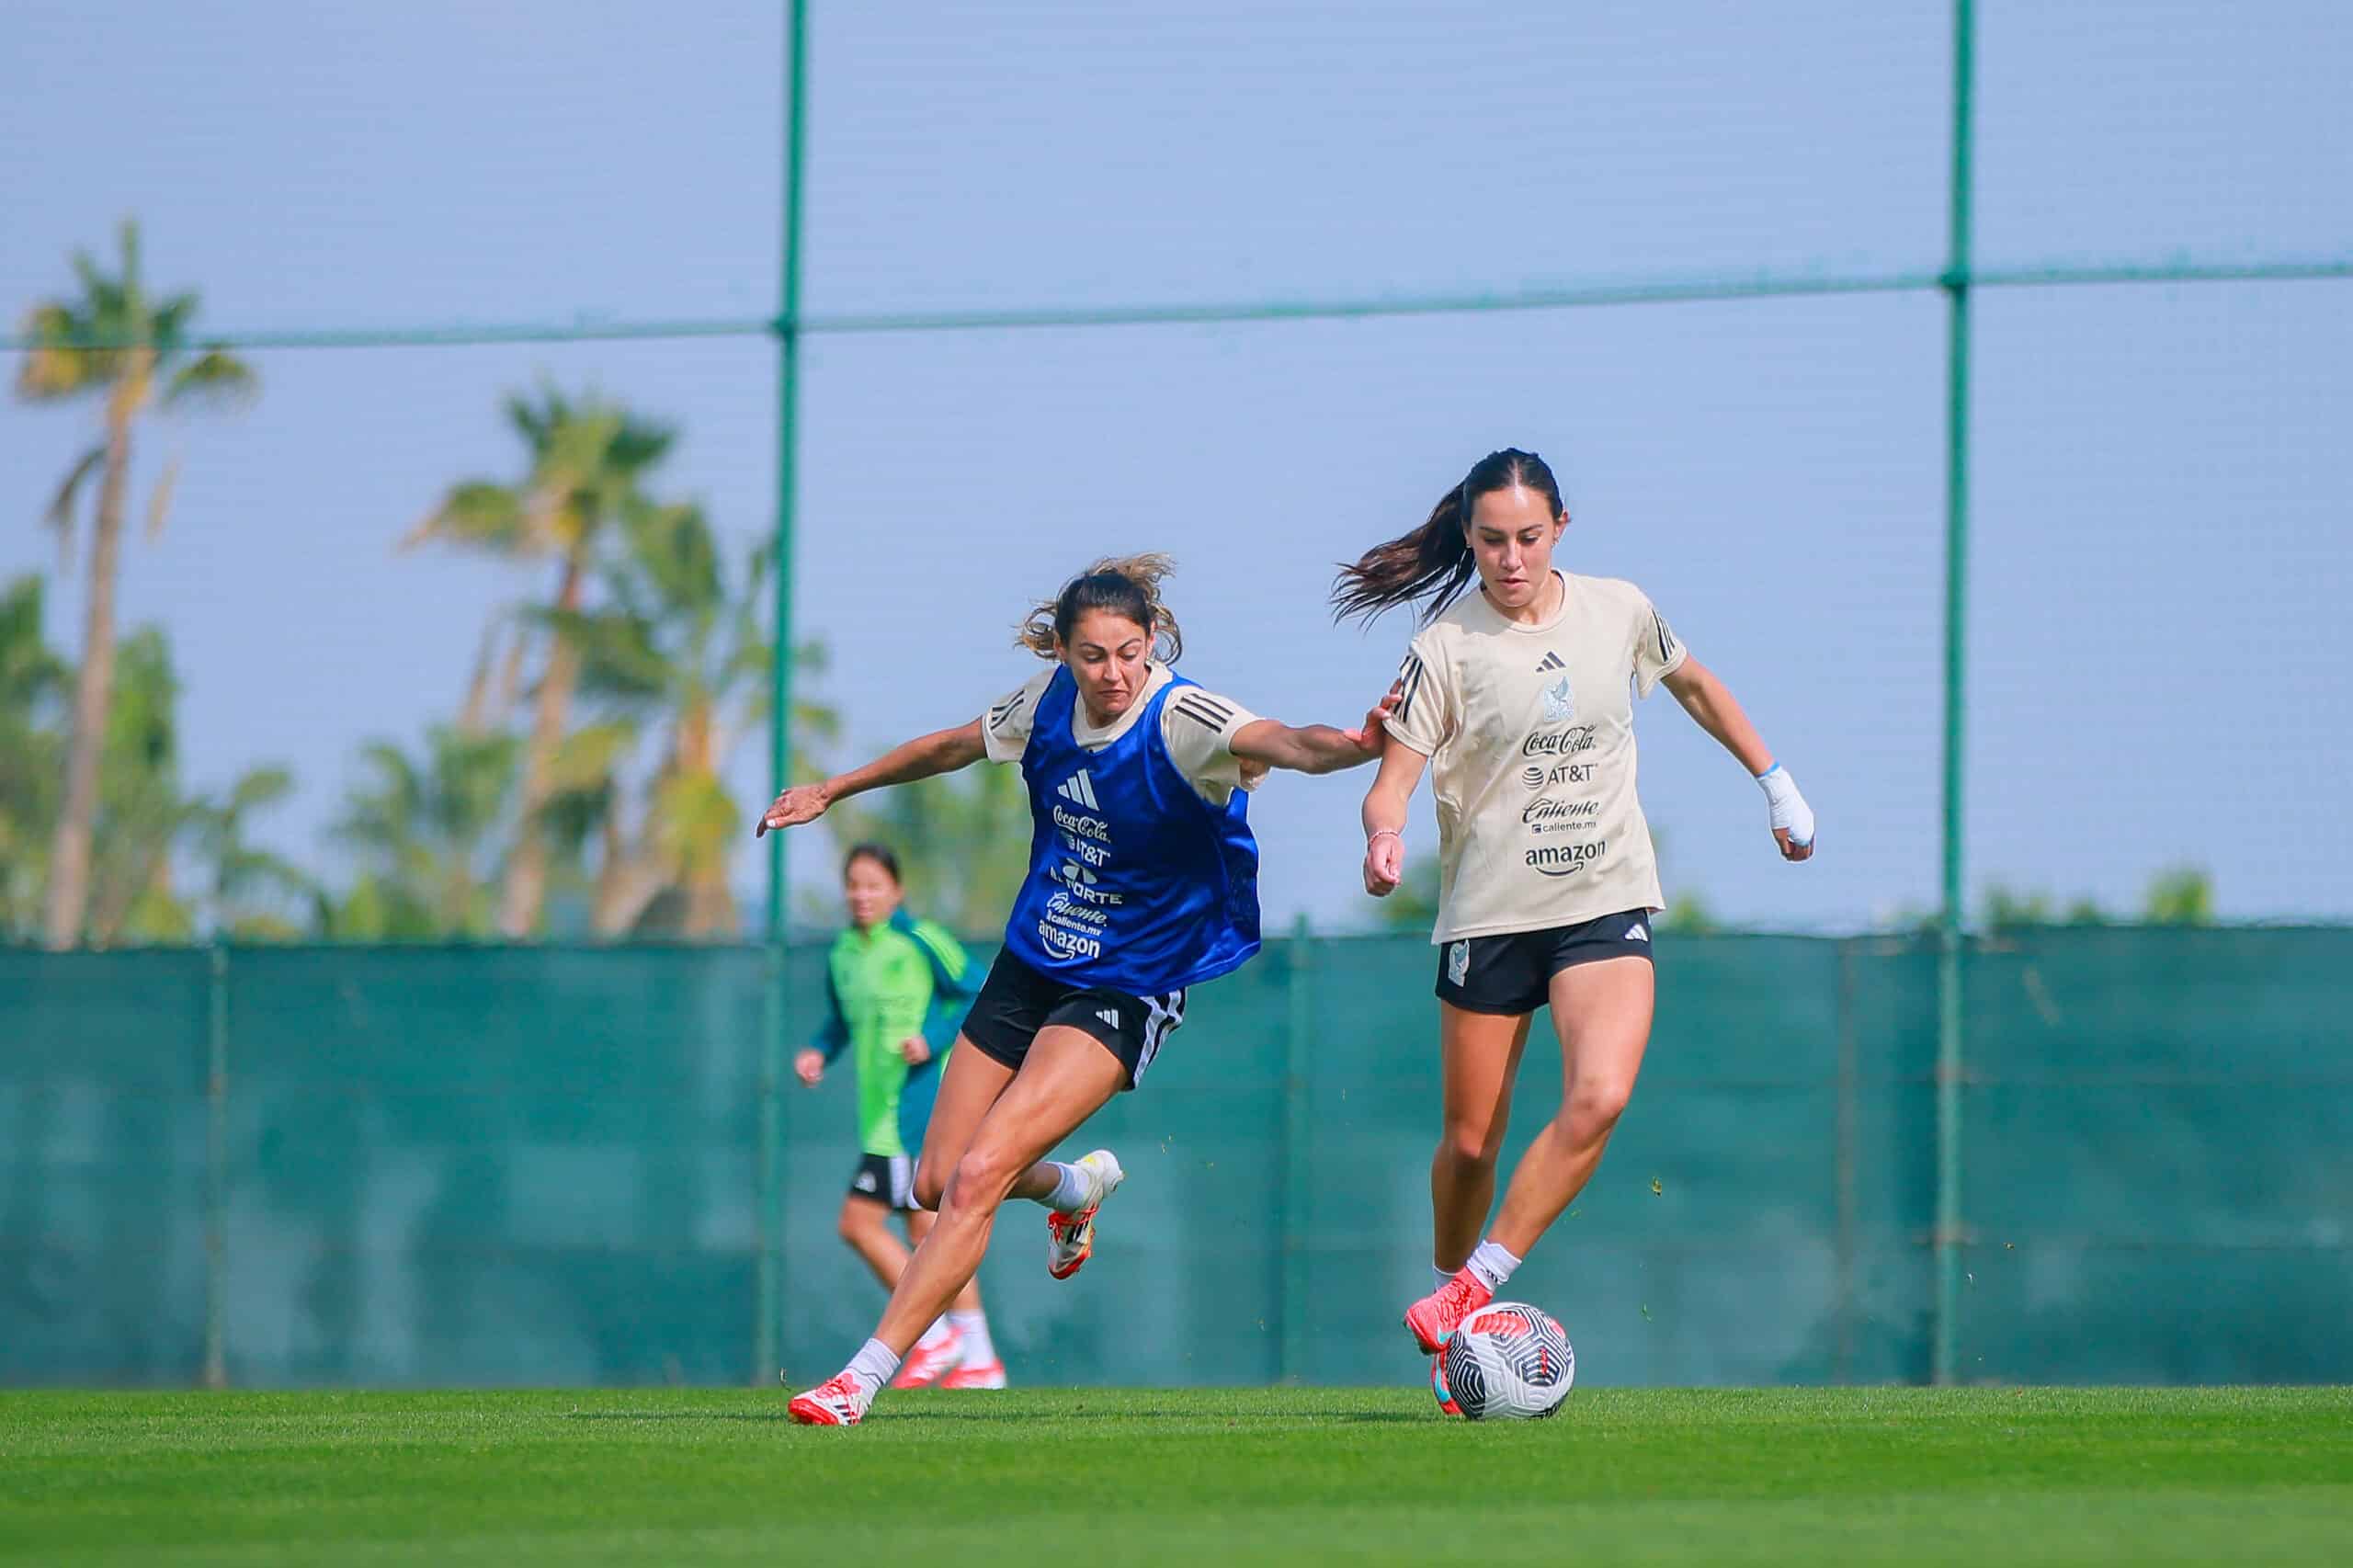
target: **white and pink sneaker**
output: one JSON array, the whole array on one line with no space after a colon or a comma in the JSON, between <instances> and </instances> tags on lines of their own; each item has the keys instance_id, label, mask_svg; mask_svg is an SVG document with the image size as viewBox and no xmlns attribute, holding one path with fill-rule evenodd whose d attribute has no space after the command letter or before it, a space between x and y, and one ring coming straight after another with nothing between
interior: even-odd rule
<instances>
[{"instance_id":1,"label":"white and pink sneaker","mask_svg":"<svg viewBox=\"0 0 2353 1568\"><path fill-rule=\"evenodd\" d=\"M1085 1206L1069 1212L1049 1212L1048 1221L1050 1236L1049 1276L1058 1280L1071 1278L1092 1255L1097 1213L1123 1180L1125 1172L1109 1150L1095 1150L1074 1164L1090 1177L1090 1195Z\"/></svg>"},{"instance_id":2,"label":"white and pink sneaker","mask_svg":"<svg viewBox=\"0 0 2353 1568\"><path fill-rule=\"evenodd\" d=\"M825 1382L795 1397L789 1404L789 1415L794 1423L806 1426L848 1426L860 1424L875 1395L855 1373L846 1369Z\"/></svg>"},{"instance_id":3,"label":"white and pink sneaker","mask_svg":"<svg viewBox=\"0 0 2353 1568\"><path fill-rule=\"evenodd\" d=\"M949 1326L935 1339L920 1342L912 1349L890 1385L892 1389L912 1389L941 1384L950 1376L961 1367L966 1355L962 1336Z\"/></svg>"},{"instance_id":4,"label":"white and pink sneaker","mask_svg":"<svg viewBox=\"0 0 2353 1568\"><path fill-rule=\"evenodd\" d=\"M945 1375L937 1385L945 1390L972 1389L1006 1389L1007 1385L1006 1370L1001 1361L994 1359L985 1363L961 1365Z\"/></svg>"}]
</instances>

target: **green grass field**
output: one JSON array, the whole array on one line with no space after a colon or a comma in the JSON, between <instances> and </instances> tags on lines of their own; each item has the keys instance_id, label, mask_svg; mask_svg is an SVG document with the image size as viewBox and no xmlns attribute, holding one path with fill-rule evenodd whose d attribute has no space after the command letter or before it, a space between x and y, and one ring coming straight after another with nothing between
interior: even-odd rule
<instances>
[{"instance_id":1,"label":"green grass field","mask_svg":"<svg viewBox=\"0 0 2353 1568\"><path fill-rule=\"evenodd\" d=\"M850 1563L866 1565L1371 1563L2353 1563L2353 1392L2342 1390L1886 1391L1588 1391L1552 1423L1474 1425L1438 1420L1424 1393L1396 1391L1061 1391L892 1396L862 1428L793 1428L778 1393L701 1391L229 1394L0 1393L0 1561L50 1563Z\"/></svg>"}]
</instances>

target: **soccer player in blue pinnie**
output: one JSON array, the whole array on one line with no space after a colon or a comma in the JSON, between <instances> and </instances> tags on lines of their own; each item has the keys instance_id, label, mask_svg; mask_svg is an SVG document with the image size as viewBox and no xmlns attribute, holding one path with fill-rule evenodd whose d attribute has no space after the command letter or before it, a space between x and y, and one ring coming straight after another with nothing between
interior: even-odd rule
<instances>
[{"instance_id":1,"label":"soccer player in blue pinnie","mask_svg":"<svg viewBox=\"0 0 2353 1568\"><path fill-rule=\"evenodd\" d=\"M1149 555L1098 562L1026 619L1018 641L1051 665L967 724L915 739L848 774L786 790L763 816L759 832L808 824L842 798L990 761L1020 764L1034 817L1031 864L995 960L948 1060L914 1177L914 1199L938 1217L904 1270L874 1334L838 1375L790 1401L790 1417L803 1425L857 1425L920 1337L975 1275L1000 1205L1017 1196L1047 1208L1049 1274L1069 1278L1091 1256L1097 1212L1124 1177L1110 1150L1096 1150L1073 1165L1044 1157L1118 1093L1136 1086L1184 1017L1188 988L1236 970L1260 949L1256 846L1246 820L1246 796L1272 767L1325 774L1379 757L1395 688L1352 731L1268 721L1174 674L1182 635L1158 592L1169 561Z\"/></svg>"}]
</instances>

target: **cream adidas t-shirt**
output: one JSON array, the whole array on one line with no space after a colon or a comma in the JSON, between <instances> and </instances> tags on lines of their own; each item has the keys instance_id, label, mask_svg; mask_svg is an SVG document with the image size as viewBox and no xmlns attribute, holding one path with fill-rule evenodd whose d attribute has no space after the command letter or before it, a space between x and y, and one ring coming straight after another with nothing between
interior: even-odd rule
<instances>
[{"instance_id":1,"label":"cream adidas t-shirt","mask_svg":"<svg viewBox=\"0 0 2353 1568\"><path fill-rule=\"evenodd\" d=\"M1654 850L1637 796L1632 702L1681 665L1687 653L1644 595L1630 582L1555 573L1564 585L1560 611L1542 626L1508 621L1476 590L1460 600L1415 638L1399 674L1404 690L1386 730L1392 738L1429 757L1438 827L1440 909L1432 941L1554 928L1624 911L1664 907Z\"/></svg>"},{"instance_id":2,"label":"cream adidas t-shirt","mask_svg":"<svg viewBox=\"0 0 2353 1568\"><path fill-rule=\"evenodd\" d=\"M1244 764L1230 749L1234 733L1259 717L1232 700L1195 686L1182 688L1163 705L1160 721L1163 739L1171 762L1210 804L1223 807L1235 789L1253 790L1265 775L1263 767ZM1019 762L1032 731L1036 706L1062 665L1053 663L992 705L981 719L987 758L998 762ZM1090 752L1099 750L1123 736L1173 677L1167 667L1154 661L1138 699L1109 725L1099 729L1089 723L1084 699L1074 704L1071 722L1074 743Z\"/></svg>"}]
</instances>

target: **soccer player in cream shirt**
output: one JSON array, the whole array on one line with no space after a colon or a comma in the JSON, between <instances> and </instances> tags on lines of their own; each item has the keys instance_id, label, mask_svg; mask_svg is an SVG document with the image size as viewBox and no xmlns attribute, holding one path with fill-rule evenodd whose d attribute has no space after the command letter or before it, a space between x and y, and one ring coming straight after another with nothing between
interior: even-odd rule
<instances>
[{"instance_id":1,"label":"soccer player in cream shirt","mask_svg":"<svg viewBox=\"0 0 2353 1568\"><path fill-rule=\"evenodd\" d=\"M1654 1016L1653 918L1664 903L1650 837L1637 795L1632 701L1661 685L1758 780L1778 852L1791 862L1809 858L1814 845L1814 816L1726 686L1688 653L1644 595L1631 583L1557 572L1552 555L1568 520L1552 472L1537 454L1506 449L1479 460L1414 532L1375 548L1342 573L1333 597L1344 617L1416 604L1424 623L1404 661L1381 767L1363 805L1365 888L1376 898L1392 892L1403 878L1409 798L1426 770L1432 776L1438 827L1438 995L1441 1002L1442 1131L1431 1169L1435 1290L1404 1314L1420 1349L1434 1355L1462 1319L1484 1305L1591 1177L1637 1078ZM1514 1082L1534 1010L1549 1003L1563 1055L1563 1103L1514 1169L1500 1212L1484 1234Z\"/></svg>"}]
</instances>

